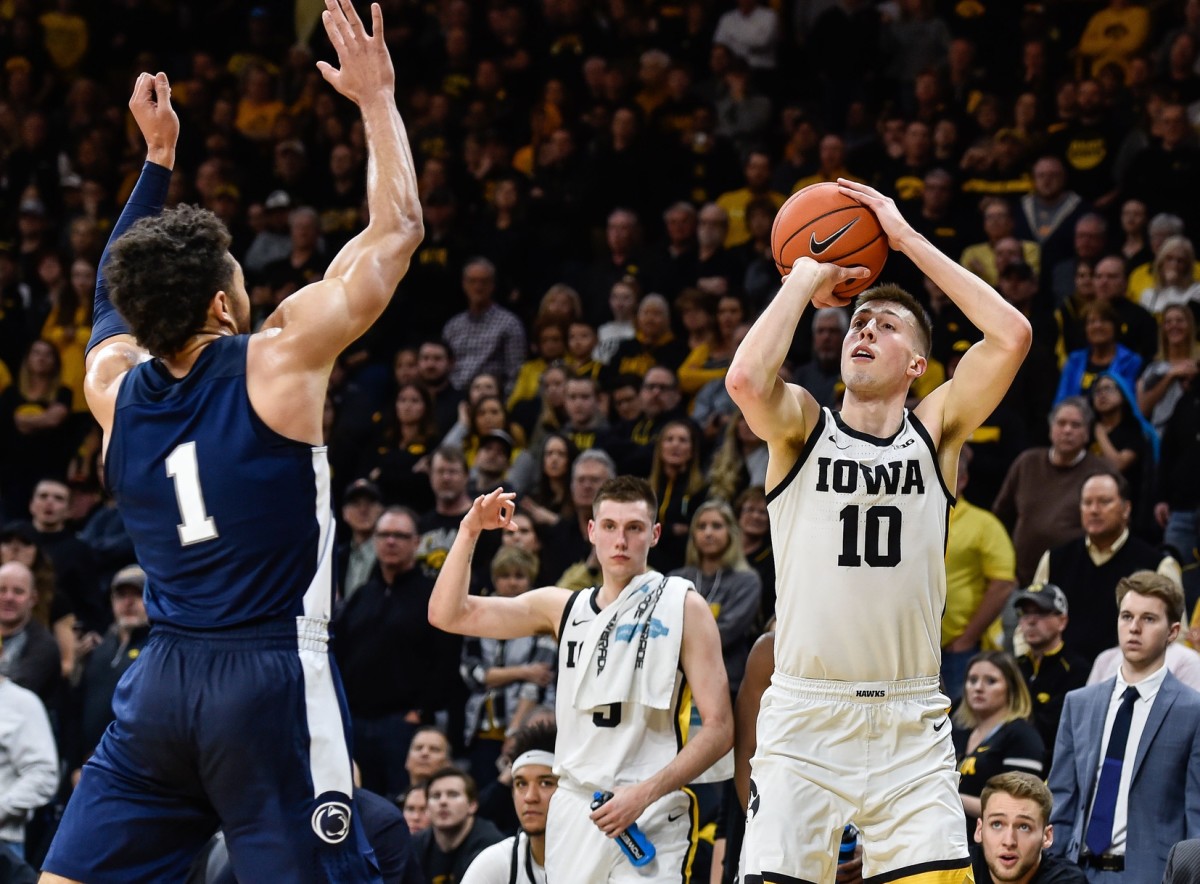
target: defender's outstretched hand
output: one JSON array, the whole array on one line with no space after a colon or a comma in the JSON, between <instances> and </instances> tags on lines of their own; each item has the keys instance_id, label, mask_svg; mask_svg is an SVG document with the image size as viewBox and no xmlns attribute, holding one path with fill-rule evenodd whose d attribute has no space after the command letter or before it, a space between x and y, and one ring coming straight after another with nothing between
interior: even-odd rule
<instances>
[{"instance_id":1,"label":"defender's outstretched hand","mask_svg":"<svg viewBox=\"0 0 1200 884\"><path fill-rule=\"evenodd\" d=\"M904 219L894 201L870 186L839 177L837 184L841 193L854 199L874 213L888 238L890 247L895 250L900 250L902 240L912 229L908 222Z\"/></svg>"},{"instance_id":2,"label":"defender's outstretched hand","mask_svg":"<svg viewBox=\"0 0 1200 884\"><path fill-rule=\"evenodd\" d=\"M326 11L322 13L322 21L330 40L338 55L340 70L324 61L317 61L318 71L341 94L360 105L365 99L382 92L390 100L394 99L395 83L394 68L384 40L381 8L378 2L371 5L372 31L369 35L350 0L325 0Z\"/></svg>"},{"instance_id":3,"label":"defender's outstretched hand","mask_svg":"<svg viewBox=\"0 0 1200 884\"><path fill-rule=\"evenodd\" d=\"M469 512L463 517L462 526L476 532L487 530L506 528L510 523L515 510L515 493L505 491L500 487L487 494L476 497Z\"/></svg>"},{"instance_id":4,"label":"defender's outstretched hand","mask_svg":"<svg viewBox=\"0 0 1200 884\"><path fill-rule=\"evenodd\" d=\"M180 130L179 119L171 104L169 80L164 72L153 74L143 72L137 78L128 106L146 142L150 161L172 168L174 163L174 154Z\"/></svg>"}]
</instances>

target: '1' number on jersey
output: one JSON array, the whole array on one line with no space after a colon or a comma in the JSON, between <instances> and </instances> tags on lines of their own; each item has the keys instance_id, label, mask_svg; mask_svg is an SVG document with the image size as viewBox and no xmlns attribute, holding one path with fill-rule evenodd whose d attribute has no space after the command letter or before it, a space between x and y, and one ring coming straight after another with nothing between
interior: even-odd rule
<instances>
[{"instance_id":1,"label":"'1' number on jersey","mask_svg":"<svg viewBox=\"0 0 1200 884\"><path fill-rule=\"evenodd\" d=\"M181 521L177 527L181 544L185 546L217 538L218 534L214 519L207 515L200 483L195 441L178 445L165 460L167 475L173 479Z\"/></svg>"}]
</instances>

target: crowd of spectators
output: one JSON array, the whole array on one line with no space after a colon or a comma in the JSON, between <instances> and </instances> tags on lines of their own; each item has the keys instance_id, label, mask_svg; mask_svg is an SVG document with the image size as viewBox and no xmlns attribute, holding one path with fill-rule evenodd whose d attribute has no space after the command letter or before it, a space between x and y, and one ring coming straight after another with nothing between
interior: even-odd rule
<instances>
[{"instance_id":1,"label":"crowd of spectators","mask_svg":"<svg viewBox=\"0 0 1200 884\"><path fill-rule=\"evenodd\" d=\"M1034 345L1008 396L970 442L950 534L950 597L943 632L948 692L960 697L976 652L1007 649L1018 655L1030 697L963 712L962 722L1031 716L1048 766L1055 718L1071 678L1047 693L1041 661L1065 642L1083 670L1118 643L1113 587L1137 568L1182 582L1192 611L1200 498L1198 352L1200 199L1200 0L970 0L381 0L402 110L418 171L426 235L384 316L337 361L328 389L326 432L340 536L341 603L334 629L366 787L415 804L410 749L434 725L475 779L454 781L456 806L500 807L493 821L512 833L512 804L492 795L512 733L553 702L553 642L459 642L425 623L423 603L473 495L503 485L519 493L515 531L480 542L472 591L514 595L533 585L590 586L599 574L585 533L593 494L603 480L626 471L650 478L664 531L650 565L691 578L713 607L735 689L753 641L770 625L776 592L764 492L766 451L731 403L722 379L743 334L779 287L769 241L775 210L800 186L845 177L870 183L894 199L917 230L991 284L1031 319ZM32 692L44 702L56 738L24 772L0 744L0 846L26 842L36 860L51 811L16 836L39 802L12 803L10 777L45 804L38 777L51 753L63 774L60 802L105 723L106 697L145 639L134 553L102 481L100 436L83 399L83 361L99 254L144 158L124 105L137 71L167 71L182 128L169 202L197 202L229 226L258 324L364 226L367 161L361 120L324 84L313 63L328 54L311 0L201 3L190 0L8 0L0 10L0 690ZM903 255L893 253L883 273L927 303L936 330L928 372L913 387L914 402L948 377L979 332ZM784 370L825 405L837 407L844 310L805 315ZM1063 603L1028 594L1014 607L1014 588L1057 584ZM1009 677L1018 664L998 656L973 665ZM1175 660L1200 636L1185 622ZM0 703L6 721L27 702ZM24 740L45 732L31 715Z\"/></svg>"}]
</instances>

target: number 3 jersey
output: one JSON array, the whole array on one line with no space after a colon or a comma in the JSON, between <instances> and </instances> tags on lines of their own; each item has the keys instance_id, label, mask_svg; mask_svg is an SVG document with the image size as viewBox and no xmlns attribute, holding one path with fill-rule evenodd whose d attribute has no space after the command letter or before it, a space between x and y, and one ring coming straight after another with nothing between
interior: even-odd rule
<instances>
[{"instance_id":1,"label":"number 3 jersey","mask_svg":"<svg viewBox=\"0 0 1200 884\"><path fill-rule=\"evenodd\" d=\"M107 481L148 578L144 601L151 621L200 630L302 616L328 620L332 596L333 539L326 449L285 438L266 426L251 407L246 385L247 334L216 339L203 350L188 375L177 380L156 360L143 361L126 374L119 388L105 466Z\"/></svg>"},{"instance_id":2,"label":"number 3 jersey","mask_svg":"<svg viewBox=\"0 0 1200 884\"><path fill-rule=\"evenodd\" d=\"M831 410L825 407L796 464L767 498L777 575L775 667L793 677L856 682L885 682L938 675L940 664L940 620L946 597L944 551L949 510L954 501L941 476L932 440L921 423L905 409L900 430L891 438L877 438L850 428Z\"/></svg>"},{"instance_id":3,"label":"number 3 jersey","mask_svg":"<svg viewBox=\"0 0 1200 884\"><path fill-rule=\"evenodd\" d=\"M676 668L670 709L657 709L634 702L618 703L585 711L576 708L573 702L582 667L587 665L593 649L586 644L591 623L603 614L597 604L598 586L572 594L565 606L559 630L559 654L556 706L557 733L554 772L586 790L610 790L615 786L639 783L665 767L681 750L686 739L690 705L683 706L685 689L682 669Z\"/></svg>"}]
</instances>

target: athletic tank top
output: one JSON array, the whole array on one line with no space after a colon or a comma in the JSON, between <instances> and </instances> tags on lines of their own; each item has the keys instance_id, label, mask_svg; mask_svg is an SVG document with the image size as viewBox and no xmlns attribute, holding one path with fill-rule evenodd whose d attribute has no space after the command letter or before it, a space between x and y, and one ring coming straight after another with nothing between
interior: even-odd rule
<instances>
[{"instance_id":1,"label":"athletic tank top","mask_svg":"<svg viewBox=\"0 0 1200 884\"><path fill-rule=\"evenodd\" d=\"M682 670L676 667L673 700L670 710L661 710L630 702L581 713L573 706L578 670L589 658L591 648L584 645L591 623L602 613L596 602L599 587L573 593L564 609L559 636L559 662L556 702L557 733L554 772L586 790L611 790L613 786L635 784L648 778L672 760L683 746L687 724L687 712L681 704L684 681Z\"/></svg>"},{"instance_id":2,"label":"athletic tank top","mask_svg":"<svg viewBox=\"0 0 1200 884\"><path fill-rule=\"evenodd\" d=\"M937 676L940 666L940 620L946 597L944 554L949 508L955 501L943 482L932 441L923 425L905 409L901 429L891 438L877 438L850 428L831 410L825 407L796 464L767 498L777 575L775 667L793 677L860 682Z\"/></svg>"},{"instance_id":3,"label":"athletic tank top","mask_svg":"<svg viewBox=\"0 0 1200 884\"><path fill-rule=\"evenodd\" d=\"M326 449L288 439L268 428L252 409L246 387L247 335L219 338L206 347L187 376L176 380L156 359L140 363L128 372L119 388L105 466L107 480L147 578L145 601L150 620L200 630L302 616L328 620L331 603L333 538Z\"/></svg>"}]
</instances>

